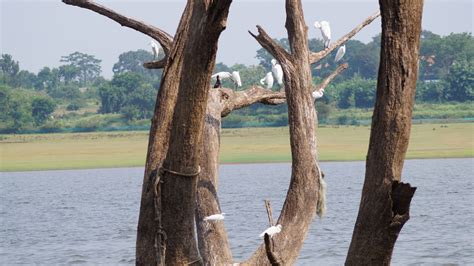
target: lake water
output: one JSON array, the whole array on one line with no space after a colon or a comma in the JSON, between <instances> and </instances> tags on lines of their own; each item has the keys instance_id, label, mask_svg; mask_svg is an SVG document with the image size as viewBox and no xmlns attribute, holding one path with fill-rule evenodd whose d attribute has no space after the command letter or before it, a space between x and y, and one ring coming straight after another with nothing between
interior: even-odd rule
<instances>
[{"instance_id":1,"label":"lake water","mask_svg":"<svg viewBox=\"0 0 474 266\"><path fill-rule=\"evenodd\" d=\"M0 173L0 264L134 264L134 251L143 169L139 168ZM442 159L438 160L406 160L403 179L418 187L411 205L411 218L402 230L395 247L392 265L474 265L474 216L473 173L474 159ZM258 236L268 225L263 200L270 198L276 219L285 197L290 175L290 164L222 165L219 193L223 211L228 214L225 221L235 260L242 260L248 257L262 241ZM297 264L302 265L342 265L345 259L358 209L365 167L365 162L321 163L328 185L328 212L324 219L315 219L309 233Z\"/></svg>"}]
</instances>

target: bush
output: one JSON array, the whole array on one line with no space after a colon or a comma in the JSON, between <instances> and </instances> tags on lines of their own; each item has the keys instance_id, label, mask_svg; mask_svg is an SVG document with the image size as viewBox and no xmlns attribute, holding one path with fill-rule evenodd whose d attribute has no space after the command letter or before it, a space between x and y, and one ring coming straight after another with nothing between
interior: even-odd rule
<instances>
[{"instance_id":1,"label":"bush","mask_svg":"<svg viewBox=\"0 0 474 266\"><path fill-rule=\"evenodd\" d=\"M85 104L83 102L79 101L75 101L71 102L71 103L67 105L66 110L71 111L76 111L80 109L81 108L85 107Z\"/></svg>"}]
</instances>

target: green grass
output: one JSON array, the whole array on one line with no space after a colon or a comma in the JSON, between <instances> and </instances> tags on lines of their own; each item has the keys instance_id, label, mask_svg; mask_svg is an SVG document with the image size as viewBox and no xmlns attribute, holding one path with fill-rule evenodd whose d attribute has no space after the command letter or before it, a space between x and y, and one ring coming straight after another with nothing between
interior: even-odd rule
<instances>
[{"instance_id":1,"label":"green grass","mask_svg":"<svg viewBox=\"0 0 474 266\"><path fill-rule=\"evenodd\" d=\"M21 171L55 169L66 169L112 167L144 166L148 136L146 132L104 132L100 133L50 134L22 135L0 135L0 171ZM221 163L291 162L288 127L278 128L256 128L226 129L222 130L221 151ZM422 124L413 126L407 158L442 158L473 157L473 137L474 123L463 123L461 124ZM335 126L320 128L317 133L318 137L320 159L324 161L334 161L365 160L370 132L369 126Z\"/></svg>"}]
</instances>

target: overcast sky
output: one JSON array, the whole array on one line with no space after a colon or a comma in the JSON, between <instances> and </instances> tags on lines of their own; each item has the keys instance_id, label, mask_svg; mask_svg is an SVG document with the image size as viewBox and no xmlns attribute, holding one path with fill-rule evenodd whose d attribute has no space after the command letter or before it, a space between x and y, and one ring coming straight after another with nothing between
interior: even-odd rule
<instances>
[{"instance_id":1,"label":"overcast sky","mask_svg":"<svg viewBox=\"0 0 474 266\"><path fill-rule=\"evenodd\" d=\"M91 54L102 60L103 75L109 78L112 74L112 65L117 62L119 54L131 50L150 49L148 45L150 38L136 31L123 27L109 19L88 10L63 4L60 0L0 0L0 37L1 41L0 48L1 53L8 53L20 62L20 68L36 72L44 66L57 67L61 56L77 51ZM284 0L234 0L231 6L227 27L220 39L217 61L230 65L236 63L257 64L255 57L259 44L246 32L250 30L255 31L255 25L259 24L274 38L286 37L285 26ZM349 31L357 24L378 10L378 0L317 0L307 1L303 0L306 22L310 25L309 38L320 37L320 33L311 26L315 20L327 20L331 23L333 41L337 39ZM423 19L423 28L445 36L452 32L472 32L473 24L473 0L425 0ZM138 0L97 1L127 16L133 17L154 25L173 35L175 31L186 1ZM354 39L367 42L380 31L380 19L377 20L357 34Z\"/></svg>"}]
</instances>

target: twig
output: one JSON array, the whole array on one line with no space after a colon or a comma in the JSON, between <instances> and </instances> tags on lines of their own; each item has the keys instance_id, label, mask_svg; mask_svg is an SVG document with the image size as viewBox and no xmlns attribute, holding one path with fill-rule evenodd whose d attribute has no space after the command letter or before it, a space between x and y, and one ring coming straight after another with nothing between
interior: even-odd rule
<instances>
[{"instance_id":1,"label":"twig","mask_svg":"<svg viewBox=\"0 0 474 266\"><path fill-rule=\"evenodd\" d=\"M274 226L273 215L272 216L272 211L271 207L270 202L269 200L264 200L265 205L267 212L269 223L269 227Z\"/></svg>"},{"instance_id":2,"label":"twig","mask_svg":"<svg viewBox=\"0 0 474 266\"><path fill-rule=\"evenodd\" d=\"M291 57L291 56L288 52L269 36L261 26L257 25L258 33L260 34L256 35L254 34L250 31L248 31L250 35L254 37L260 45L264 48L275 58L281 63L285 64L289 62Z\"/></svg>"},{"instance_id":3,"label":"twig","mask_svg":"<svg viewBox=\"0 0 474 266\"><path fill-rule=\"evenodd\" d=\"M325 89L334 78L349 67L348 63L343 63L345 64L340 65L336 70L323 80L324 81L320 83L315 90L316 91L323 89Z\"/></svg>"}]
</instances>

